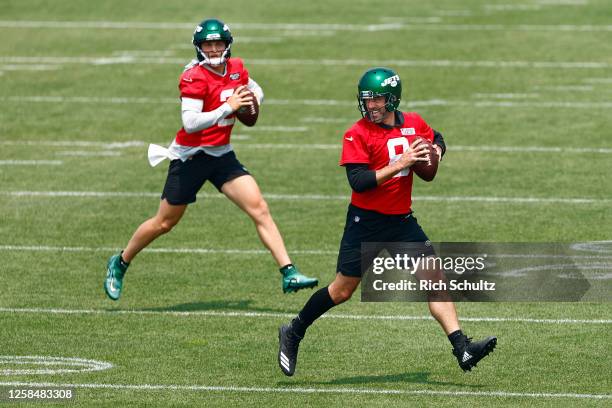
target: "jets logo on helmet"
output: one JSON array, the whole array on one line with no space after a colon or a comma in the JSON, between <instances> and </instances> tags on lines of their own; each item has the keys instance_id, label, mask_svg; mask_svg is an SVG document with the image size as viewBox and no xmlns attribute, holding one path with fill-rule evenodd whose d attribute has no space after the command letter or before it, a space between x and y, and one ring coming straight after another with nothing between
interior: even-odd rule
<instances>
[{"instance_id":1,"label":"jets logo on helmet","mask_svg":"<svg viewBox=\"0 0 612 408\"><path fill-rule=\"evenodd\" d=\"M396 87L400 80L398 75L394 75L394 76L387 78L381 83L381 86L384 87L388 85L391 85L392 87Z\"/></svg>"},{"instance_id":2,"label":"jets logo on helmet","mask_svg":"<svg viewBox=\"0 0 612 408\"><path fill-rule=\"evenodd\" d=\"M196 50L196 56L200 64L219 65L225 63L231 54L231 47L233 40L229 26L218 19L207 19L198 24L195 29L192 40L192 42ZM210 58L201 49L201 44L206 41L220 41L218 40L224 41L226 48L220 58Z\"/></svg>"},{"instance_id":3,"label":"jets logo on helmet","mask_svg":"<svg viewBox=\"0 0 612 408\"><path fill-rule=\"evenodd\" d=\"M392 69L381 67L377 67L368 70L364 73L358 83L358 91L357 95L358 103L358 107L363 117L372 120L371 116L367 109L365 100L382 96L385 96L385 109L390 112L397 110L400 102L402 89L400 77Z\"/></svg>"}]
</instances>

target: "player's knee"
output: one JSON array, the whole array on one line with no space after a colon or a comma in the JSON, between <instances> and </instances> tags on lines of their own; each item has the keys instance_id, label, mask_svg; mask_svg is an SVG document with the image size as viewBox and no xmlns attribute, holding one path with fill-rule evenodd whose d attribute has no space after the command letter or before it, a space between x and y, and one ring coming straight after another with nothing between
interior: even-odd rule
<instances>
[{"instance_id":1,"label":"player's knee","mask_svg":"<svg viewBox=\"0 0 612 408\"><path fill-rule=\"evenodd\" d=\"M163 234L170 232L173 228L178 222L178 220L172 219L163 219L159 221L157 226L159 231Z\"/></svg>"},{"instance_id":2,"label":"player's knee","mask_svg":"<svg viewBox=\"0 0 612 408\"><path fill-rule=\"evenodd\" d=\"M254 203L249 210L250 216L256 221L263 221L270 217L270 213L269 208L265 200L261 198Z\"/></svg>"},{"instance_id":3,"label":"player's knee","mask_svg":"<svg viewBox=\"0 0 612 408\"><path fill-rule=\"evenodd\" d=\"M351 297L354 291L352 288L346 287L341 287L339 288L335 288L332 290L330 290L330 295L332 299L335 304L339 304L348 301Z\"/></svg>"}]
</instances>

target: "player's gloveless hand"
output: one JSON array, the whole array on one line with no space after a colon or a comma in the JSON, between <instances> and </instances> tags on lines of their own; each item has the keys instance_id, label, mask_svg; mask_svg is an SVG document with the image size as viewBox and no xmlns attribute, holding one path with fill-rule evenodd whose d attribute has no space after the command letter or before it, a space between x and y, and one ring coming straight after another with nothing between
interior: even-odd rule
<instances>
[{"instance_id":1,"label":"player's gloveless hand","mask_svg":"<svg viewBox=\"0 0 612 408\"><path fill-rule=\"evenodd\" d=\"M427 161L426 155L429 151L428 147L425 143L421 144L421 139L417 137L412 143L409 149L402 154L396 163L402 169L408 168L418 161Z\"/></svg>"},{"instance_id":2,"label":"player's gloveless hand","mask_svg":"<svg viewBox=\"0 0 612 408\"><path fill-rule=\"evenodd\" d=\"M234 92L227 100L227 102L230 106L234 112L240 108L244 106L250 106L253 101L253 94L247 89L245 85L237 87Z\"/></svg>"}]
</instances>

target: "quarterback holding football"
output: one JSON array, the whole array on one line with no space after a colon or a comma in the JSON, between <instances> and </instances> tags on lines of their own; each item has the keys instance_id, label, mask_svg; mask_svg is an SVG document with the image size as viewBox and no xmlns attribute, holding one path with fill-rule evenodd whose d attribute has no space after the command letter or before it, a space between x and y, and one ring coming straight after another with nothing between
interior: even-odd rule
<instances>
[{"instance_id":1,"label":"quarterback holding football","mask_svg":"<svg viewBox=\"0 0 612 408\"><path fill-rule=\"evenodd\" d=\"M292 376L295 372L299 345L310 325L330 309L348 300L360 284L363 272L369 268L368 260L372 260L377 254L362 249L362 243L427 242L428 238L415 218L411 208L411 196L414 172L428 182L434 178L438 160L445 153L446 147L442 135L431 128L417 113L398 111L401 99L402 83L399 76L391 69L379 67L367 70L358 82L357 101L362 118L346 131L343 137L340 164L345 167L352 194L340 247L334 281L330 285L315 292L293 320L279 329L278 365L285 375ZM496 347L497 338L491 336L479 342L473 342L461 331L455 307L449 295L444 291L429 291L427 297L430 312L442 327L453 347L453 352L462 370L468 371ZM442 271L433 271L436 281L443 278Z\"/></svg>"},{"instance_id":2,"label":"quarterback holding football","mask_svg":"<svg viewBox=\"0 0 612 408\"><path fill-rule=\"evenodd\" d=\"M285 247L284 242L255 180L237 158L230 143L231 133L237 118L249 126L255 125L259 111L259 106L264 97L262 89L250 76L241 59L231 57L233 38L228 26L218 19L206 19L196 26L192 40L197 57L186 66L179 80L182 126L168 149L153 145L149 146L149 162L154 166L166 158L171 160L157 213L138 227L122 252L109 258L104 286L106 294L113 300L118 300L122 291L124 276L130 263L138 253L158 237L170 231L179 221L185 212L188 205L196 201L196 195L206 181L210 181L215 187L252 218L261 241L271 253L280 268L282 289L286 293L316 286L319 280L305 276L293 265Z\"/></svg>"}]
</instances>

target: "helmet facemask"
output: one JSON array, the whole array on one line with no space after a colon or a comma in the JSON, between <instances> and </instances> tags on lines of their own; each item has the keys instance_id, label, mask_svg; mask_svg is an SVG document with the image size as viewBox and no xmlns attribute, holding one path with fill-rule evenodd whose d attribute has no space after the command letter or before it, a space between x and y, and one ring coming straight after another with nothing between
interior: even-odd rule
<instances>
[{"instance_id":1,"label":"helmet facemask","mask_svg":"<svg viewBox=\"0 0 612 408\"><path fill-rule=\"evenodd\" d=\"M363 118L365 118L371 122L375 123L381 122L382 119L376 122L373 117L373 113L382 110L380 109L385 109L386 112L392 112L396 110L397 97L390 93L378 94L371 91L362 91L357 94L358 103L358 107ZM376 110L367 110L366 100L376 98L384 95L385 103L383 107Z\"/></svg>"},{"instance_id":2,"label":"helmet facemask","mask_svg":"<svg viewBox=\"0 0 612 408\"><path fill-rule=\"evenodd\" d=\"M195 46L198 58L200 64L204 64L212 66L216 66L224 64L231 55L231 43L226 43L226 48L220 57L210 58L208 56L201 48L202 43L200 43L199 46Z\"/></svg>"}]
</instances>

